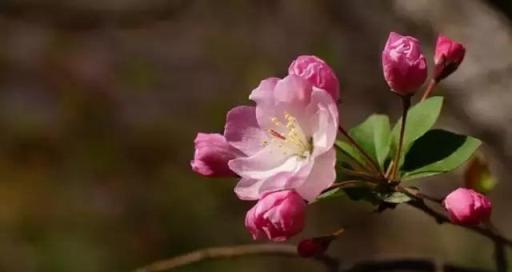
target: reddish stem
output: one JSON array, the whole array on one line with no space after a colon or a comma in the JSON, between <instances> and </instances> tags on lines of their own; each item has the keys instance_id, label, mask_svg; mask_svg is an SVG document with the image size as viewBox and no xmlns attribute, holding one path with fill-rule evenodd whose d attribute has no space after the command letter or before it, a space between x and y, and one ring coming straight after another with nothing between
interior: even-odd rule
<instances>
[{"instance_id":1,"label":"reddish stem","mask_svg":"<svg viewBox=\"0 0 512 272\"><path fill-rule=\"evenodd\" d=\"M411 96L402 96L402 103L403 109L401 127L400 131L399 144L391 174L391 179L389 180L394 180L396 179L398 170L400 166L400 161L403 143L407 118L408 111L410 107L411 103Z\"/></svg>"},{"instance_id":2,"label":"reddish stem","mask_svg":"<svg viewBox=\"0 0 512 272\"><path fill-rule=\"evenodd\" d=\"M343 127L339 126L339 130L348 140L365 158L376 173L378 173L380 177L383 177L378 164L359 144L355 141Z\"/></svg>"},{"instance_id":3,"label":"reddish stem","mask_svg":"<svg viewBox=\"0 0 512 272\"><path fill-rule=\"evenodd\" d=\"M434 79L431 79L420 101L422 102L428 98L430 96L438 82Z\"/></svg>"}]
</instances>

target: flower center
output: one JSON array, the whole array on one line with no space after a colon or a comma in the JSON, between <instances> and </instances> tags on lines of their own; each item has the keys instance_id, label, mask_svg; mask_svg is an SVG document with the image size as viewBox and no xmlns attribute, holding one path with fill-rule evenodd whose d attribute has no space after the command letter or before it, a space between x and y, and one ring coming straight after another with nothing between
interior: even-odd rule
<instances>
[{"instance_id":1,"label":"flower center","mask_svg":"<svg viewBox=\"0 0 512 272\"><path fill-rule=\"evenodd\" d=\"M268 129L270 143L275 144L279 149L283 151L285 155L295 155L300 157L304 159L307 158L312 151L312 145L310 140L305 134L295 117L286 112L284 114L284 119L285 123L281 122L279 118L275 117L272 117L272 121L275 126L275 129ZM265 141L264 144L269 144L269 141Z\"/></svg>"}]
</instances>

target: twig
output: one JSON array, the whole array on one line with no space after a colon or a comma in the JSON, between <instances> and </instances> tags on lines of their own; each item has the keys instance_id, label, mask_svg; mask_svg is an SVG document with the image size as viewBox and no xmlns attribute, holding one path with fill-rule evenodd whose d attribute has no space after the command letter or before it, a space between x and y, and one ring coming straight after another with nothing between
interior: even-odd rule
<instances>
[{"instance_id":1,"label":"twig","mask_svg":"<svg viewBox=\"0 0 512 272\"><path fill-rule=\"evenodd\" d=\"M368 260L360 262L341 270L341 272L385 271L430 271L435 272L439 271L448 272L491 272L489 270L474 268L469 268L457 266L449 264L444 264L435 260L416 258L402 258L404 259L381 260Z\"/></svg>"},{"instance_id":2,"label":"twig","mask_svg":"<svg viewBox=\"0 0 512 272\"><path fill-rule=\"evenodd\" d=\"M250 256L272 256L292 258L299 258L295 246L291 245L277 244L257 244L255 245L243 245L220 247L200 249L186 254L153 263L145 267L138 269L137 272L159 272L166 271L203 261L215 259L229 259ZM333 272L352 272L375 271L430 271L435 272L439 271L452 272L490 272L489 270L473 268L467 268L448 264L444 264L439 261L421 258L408 258L377 260L365 260L361 261L341 267L340 262L336 259L325 255L312 259L324 265L326 271Z\"/></svg>"},{"instance_id":3,"label":"twig","mask_svg":"<svg viewBox=\"0 0 512 272\"><path fill-rule=\"evenodd\" d=\"M408 202L409 205L413 207L422 211L428 215L432 216L439 223L448 223L465 228L484 236L492 240L492 241L501 243L507 246L512 247L512 241L504 237L492 230L478 226L471 226L454 224L442 213L436 211L428 206L421 200L416 200Z\"/></svg>"},{"instance_id":4,"label":"twig","mask_svg":"<svg viewBox=\"0 0 512 272\"><path fill-rule=\"evenodd\" d=\"M408 187L398 185L395 189L400 192L405 193L419 199L424 199L440 204L443 202L443 199L427 195L420 192L419 190Z\"/></svg>"},{"instance_id":5,"label":"twig","mask_svg":"<svg viewBox=\"0 0 512 272\"><path fill-rule=\"evenodd\" d=\"M444 203L442 198L438 198L424 194L420 192L418 192L417 195L418 197L429 200L430 201L440 204Z\"/></svg>"},{"instance_id":6,"label":"twig","mask_svg":"<svg viewBox=\"0 0 512 272\"><path fill-rule=\"evenodd\" d=\"M506 257L505 248L504 244L500 242L496 241L494 243L494 256L496 264L496 271L499 272L507 272L508 270L508 265Z\"/></svg>"},{"instance_id":7,"label":"twig","mask_svg":"<svg viewBox=\"0 0 512 272\"><path fill-rule=\"evenodd\" d=\"M201 249L182 255L155 262L142 268L136 270L136 272L153 272L166 271L189 265L195 263L213 259L229 259L250 256L272 256L294 258L301 258L298 254L295 246L282 244L255 244L253 245L240 245L232 246L216 247ZM327 271L332 272L338 271L339 265L337 259L324 255L313 259L324 265Z\"/></svg>"},{"instance_id":8,"label":"twig","mask_svg":"<svg viewBox=\"0 0 512 272\"><path fill-rule=\"evenodd\" d=\"M508 262L506 256L506 250L505 246L502 242L496 241L494 243L494 255L496 266L496 271L499 272L504 272L508 271ZM493 223L489 221L485 224L488 229L497 234L500 234L500 231L492 224Z\"/></svg>"},{"instance_id":9,"label":"twig","mask_svg":"<svg viewBox=\"0 0 512 272\"><path fill-rule=\"evenodd\" d=\"M452 223L447 216L442 213L436 211L424 203L424 199L426 199L441 204L443 201L432 197L426 197L426 195L411 190L407 187L397 186L396 190L407 194L415 198L414 200L407 203L411 206L422 211L428 215L432 216L439 224L444 223L448 223L465 228L491 239L494 243L495 247L495 258L498 272L507 272L507 264L504 246L512 247L512 241L503 236L495 230L492 226L486 228L479 226L460 225Z\"/></svg>"}]
</instances>

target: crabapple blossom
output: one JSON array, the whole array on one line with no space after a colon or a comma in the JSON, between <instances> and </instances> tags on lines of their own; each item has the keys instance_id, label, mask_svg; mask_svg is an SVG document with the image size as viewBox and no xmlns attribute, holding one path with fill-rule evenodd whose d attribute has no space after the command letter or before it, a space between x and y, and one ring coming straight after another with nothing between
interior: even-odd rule
<instances>
[{"instance_id":1,"label":"crabapple blossom","mask_svg":"<svg viewBox=\"0 0 512 272\"><path fill-rule=\"evenodd\" d=\"M306 206L305 202L300 195L293 191L281 191L268 194L259 200L256 205L247 212L245 222L245 226L252 235L254 240L266 238L275 241L284 241L303 230L304 224L304 211Z\"/></svg>"},{"instance_id":2,"label":"crabapple blossom","mask_svg":"<svg viewBox=\"0 0 512 272\"><path fill-rule=\"evenodd\" d=\"M237 150L226 142L224 135L214 133L210 134L204 133L198 133L194 141L195 147L194 159L191 162L191 167L195 172L204 176L215 177L236 176L228 167L228 161L233 159L241 155L241 152Z\"/></svg>"},{"instance_id":3,"label":"crabapple blossom","mask_svg":"<svg viewBox=\"0 0 512 272\"><path fill-rule=\"evenodd\" d=\"M422 52L420 43L416 38L408 36L403 36L392 31L389 35L388 39L382 54L382 62L384 77L391 90L402 96L406 96L413 95L418 88L423 84L427 76L427 62Z\"/></svg>"},{"instance_id":4,"label":"crabapple blossom","mask_svg":"<svg viewBox=\"0 0 512 272\"><path fill-rule=\"evenodd\" d=\"M454 223L464 225L477 225L488 220L491 214L492 209L492 205L490 201L486 196L471 189L463 188L458 188L449 194L445 199L443 203L450 216L450 220Z\"/></svg>"},{"instance_id":5,"label":"crabapple blossom","mask_svg":"<svg viewBox=\"0 0 512 272\"><path fill-rule=\"evenodd\" d=\"M310 82L314 86L325 90L332 96L334 100L339 100L339 83L338 79L336 75L332 69L326 62L319 58L315 56L311 55L301 55L294 60L291 64L288 69L289 74L292 75L293 74L302 77Z\"/></svg>"},{"instance_id":6,"label":"crabapple blossom","mask_svg":"<svg viewBox=\"0 0 512 272\"><path fill-rule=\"evenodd\" d=\"M436 44L434 59L435 66L434 71L434 77L436 81L440 81L448 76L456 70L463 60L465 55L465 47L461 44L442 35L439 35L437 39Z\"/></svg>"},{"instance_id":7,"label":"crabapple blossom","mask_svg":"<svg viewBox=\"0 0 512 272\"><path fill-rule=\"evenodd\" d=\"M289 75L283 79L271 78L262 81L258 87L251 92L250 99L256 102L256 106L241 106L233 108L228 114L224 134L228 143L245 154L228 162L230 169L242 178L234 189L240 199L247 200L256 200L271 192L283 190L294 190L301 196L308 201L314 200L322 191L332 185L336 176L335 170L336 154L334 144L338 127L338 111L336 103L330 94L324 90L313 86L304 78L294 75Z\"/></svg>"}]
</instances>

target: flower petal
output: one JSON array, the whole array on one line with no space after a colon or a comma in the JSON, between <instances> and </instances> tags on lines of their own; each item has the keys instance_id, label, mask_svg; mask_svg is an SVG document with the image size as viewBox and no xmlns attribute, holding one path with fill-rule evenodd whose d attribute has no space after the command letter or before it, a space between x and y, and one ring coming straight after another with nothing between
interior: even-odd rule
<instances>
[{"instance_id":1,"label":"flower petal","mask_svg":"<svg viewBox=\"0 0 512 272\"><path fill-rule=\"evenodd\" d=\"M283 190L292 190L301 186L309 175L314 164L312 161L303 161L298 162L301 163L292 171L287 171L281 172L273 176L266 179L264 183L262 183L259 190L261 195L265 195L266 193L278 191Z\"/></svg>"},{"instance_id":2,"label":"flower petal","mask_svg":"<svg viewBox=\"0 0 512 272\"><path fill-rule=\"evenodd\" d=\"M242 177L254 179L266 179L278 173L294 171L301 165L301 159L296 156L288 156L279 150L277 144L271 143L252 156L233 159L228 164L231 170Z\"/></svg>"},{"instance_id":3,"label":"flower petal","mask_svg":"<svg viewBox=\"0 0 512 272\"><path fill-rule=\"evenodd\" d=\"M288 114L297 119L305 133L309 135L309 127L306 126L308 122L303 122L303 120L308 120L305 109L311 98L312 86L307 80L295 75L289 75L283 79L279 80L275 85L272 91L272 96L267 96L265 100L258 100L256 108L256 116L258 123L262 129L266 130L271 129L278 131L283 128L281 127L273 120L277 120L286 125L287 120L284 116Z\"/></svg>"},{"instance_id":4,"label":"flower petal","mask_svg":"<svg viewBox=\"0 0 512 272\"><path fill-rule=\"evenodd\" d=\"M244 200L258 200L260 197L260 192L259 188L260 188L264 181L265 180L259 180L247 178L241 178L239 182L237 184L234 189L235 194L237 195L239 199Z\"/></svg>"},{"instance_id":5,"label":"flower petal","mask_svg":"<svg viewBox=\"0 0 512 272\"><path fill-rule=\"evenodd\" d=\"M312 85L305 79L299 76L295 75L289 75L276 83L275 88L275 92L274 96L277 102L279 103L296 104L300 105L305 106L309 103L311 95L312 89Z\"/></svg>"},{"instance_id":6,"label":"flower petal","mask_svg":"<svg viewBox=\"0 0 512 272\"><path fill-rule=\"evenodd\" d=\"M313 140L313 156L316 156L325 152L333 146L336 138L338 127L338 111L336 103L328 93L321 89L314 88L310 104L308 110L312 116L313 130L312 136Z\"/></svg>"},{"instance_id":7,"label":"flower petal","mask_svg":"<svg viewBox=\"0 0 512 272\"><path fill-rule=\"evenodd\" d=\"M274 90L275 86L279 80L279 78L272 77L261 81L258 87L252 91L249 97L249 99L254 101L257 104L263 104L268 103L273 104L274 96Z\"/></svg>"},{"instance_id":8,"label":"flower petal","mask_svg":"<svg viewBox=\"0 0 512 272\"><path fill-rule=\"evenodd\" d=\"M227 115L224 135L229 144L238 149L249 156L254 154L263 148L263 143L267 137L265 132L259 128L256 119L256 111L255 107L249 106L239 106L230 110Z\"/></svg>"},{"instance_id":9,"label":"flower petal","mask_svg":"<svg viewBox=\"0 0 512 272\"><path fill-rule=\"evenodd\" d=\"M297 193L299 193L305 200L310 201L314 200L322 191L326 189L333 184L336 178L335 164L336 162L336 153L334 148L331 148L329 151L316 158L315 159L315 163L308 178L305 181L302 186L296 189Z\"/></svg>"},{"instance_id":10,"label":"flower petal","mask_svg":"<svg viewBox=\"0 0 512 272\"><path fill-rule=\"evenodd\" d=\"M259 152L251 157L239 158L230 161L229 166L232 171L243 178L237 185L235 191L241 200L253 200L258 199L268 193L285 189L292 189L301 186L311 170L312 166L312 162L296 156L287 156L279 150L275 144L270 144Z\"/></svg>"},{"instance_id":11,"label":"flower petal","mask_svg":"<svg viewBox=\"0 0 512 272\"><path fill-rule=\"evenodd\" d=\"M228 144L224 136L217 133L198 133L194 141L195 149L194 158L191 162L192 169L197 173L204 176L215 177L223 177L236 176L229 168L227 163L234 158L244 155L239 150Z\"/></svg>"}]
</instances>

